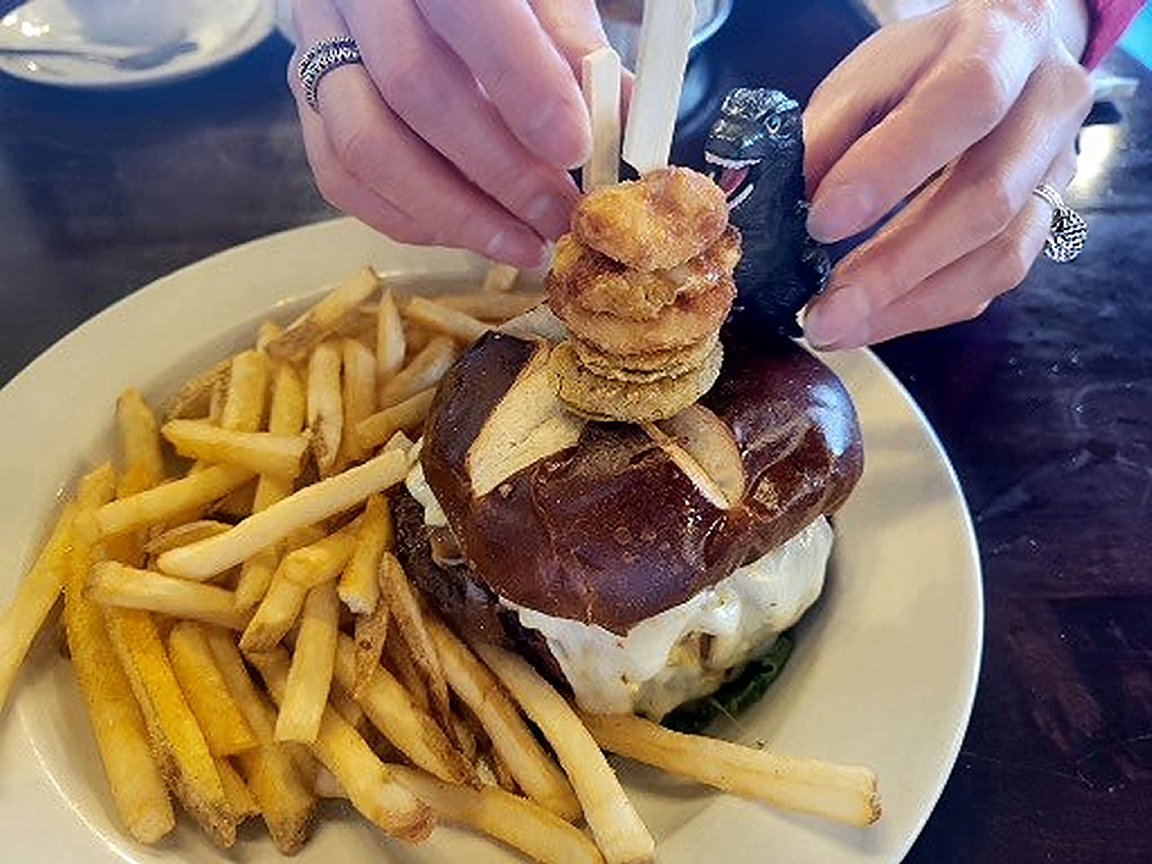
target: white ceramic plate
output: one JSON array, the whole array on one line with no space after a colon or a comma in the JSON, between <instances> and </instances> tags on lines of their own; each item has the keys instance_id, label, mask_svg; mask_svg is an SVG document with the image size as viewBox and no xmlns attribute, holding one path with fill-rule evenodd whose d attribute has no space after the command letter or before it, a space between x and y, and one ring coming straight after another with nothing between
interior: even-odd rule
<instances>
[{"instance_id":1,"label":"white ceramic plate","mask_svg":"<svg viewBox=\"0 0 1152 864\"><path fill-rule=\"evenodd\" d=\"M973 532L954 474L930 427L904 390L871 354L857 351L828 358L853 394L864 429L867 470L839 518L834 568L826 595L803 625L792 661L765 700L721 733L790 753L873 766L879 774L885 813L880 823L866 831L831 825L690 786L636 765L621 766L624 781L658 841L661 864L691 864L720 855L726 864L776 861L791 864L894 864L902 858L932 809L955 760L968 719L976 683L982 628L980 573ZM0 392L0 598L8 598L45 537L61 490L111 451L112 408L119 391L132 384L159 400L188 375L251 341L257 324L275 308L316 292L367 262L387 273L481 275L482 263L466 253L398 247L348 219L286 232L227 251L158 281L97 316L52 347ZM67 665L48 638L36 646L0 730L0 857L7 862L45 860L59 863L264 861L275 854L259 830L244 831L236 851L215 851L183 820L177 837L157 851L140 848L122 838L109 802L87 719ZM500 846L465 832L443 829L425 846L413 850L387 840L338 808L297 862L506 862L514 859Z\"/></svg>"},{"instance_id":2,"label":"white ceramic plate","mask_svg":"<svg viewBox=\"0 0 1152 864\"><path fill-rule=\"evenodd\" d=\"M55 86L86 89L126 89L174 81L200 74L237 57L253 48L275 30L276 9L274 0L186 0L181 4L188 38L196 47L149 69L121 70L104 63L72 57L40 57L13 55L0 56L0 71L22 79ZM0 45L19 45L22 39L30 45L83 45L85 41L82 25L74 17L65 0L30 0L0 20Z\"/></svg>"}]
</instances>

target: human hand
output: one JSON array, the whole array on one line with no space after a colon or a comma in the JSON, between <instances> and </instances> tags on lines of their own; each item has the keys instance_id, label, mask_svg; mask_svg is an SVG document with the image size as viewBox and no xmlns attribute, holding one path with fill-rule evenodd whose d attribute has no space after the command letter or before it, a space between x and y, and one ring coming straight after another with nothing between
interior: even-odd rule
<instances>
[{"instance_id":1,"label":"human hand","mask_svg":"<svg viewBox=\"0 0 1152 864\"><path fill-rule=\"evenodd\" d=\"M301 53L318 40L352 34L361 49L363 66L344 66L325 75L318 88L319 112L313 111L301 95L294 56L288 77L297 99L307 153L320 191L329 202L402 242L465 247L514 266L531 267L542 263L546 241L564 232L579 191L564 169L583 163L591 147L591 131L576 72L583 55L607 44L593 0L390 0L295 0L294 15Z\"/></svg>"},{"instance_id":2,"label":"human hand","mask_svg":"<svg viewBox=\"0 0 1152 864\"><path fill-rule=\"evenodd\" d=\"M881 29L844 60L816 90L805 113L806 173L813 196L808 228L817 240L831 242L847 238L875 224L909 195L912 199L876 235L838 262L826 293L810 304L805 319L805 333L812 344L825 349L849 348L974 317L997 296L1021 283L1044 244L1052 215L1051 207L1032 192L1042 182L1063 190L1075 172L1074 139L1091 105L1091 85L1072 53L1082 50L1085 26L1078 0L1061 11L1045 0L961 0L937 12Z\"/></svg>"}]
</instances>

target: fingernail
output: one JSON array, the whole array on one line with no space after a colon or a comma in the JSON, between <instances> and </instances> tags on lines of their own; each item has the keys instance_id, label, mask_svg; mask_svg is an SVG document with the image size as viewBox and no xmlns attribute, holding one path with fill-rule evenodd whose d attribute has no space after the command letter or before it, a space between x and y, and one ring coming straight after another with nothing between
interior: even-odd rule
<instances>
[{"instance_id":1,"label":"fingernail","mask_svg":"<svg viewBox=\"0 0 1152 864\"><path fill-rule=\"evenodd\" d=\"M547 162L560 168L571 169L583 165L590 156L592 146L590 128L585 109L581 105L578 112L572 111L565 100L551 100L532 115L525 128L525 144L535 153Z\"/></svg>"},{"instance_id":2,"label":"fingernail","mask_svg":"<svg viewBox=\"0 0 1152 864\"><path fill-rule=\"evenodd\" d=\"M546 193L536 198L525 208L524 219L546 238L555 239L569 230L572 202L560 197Z\"/></svg>"},{"instance_id":3,"label":"fingernail","mask_svg":"<svg viewBox=\"0 0 1152 864\"><path fill-rule=\"evenodd\" d=\"M497 232L485 246L484 253L490 258L498 261L527 269L538 267L543 263L546 247L540 238L533 233L522 229L506 229Z\"/></svg>"},{"instance_id":4,"label":"fingernail","mask_svg":"<svg viewBox=\"0 0 1152 864\"><path fill-rule=\"evenodd\" d=\"M804 317L803 325L806 338L813 347L822 350L845 349L866 344L868 340L868 319L871 312L871 306L864 291L848 286L834 291L819 299L809 306Z\"/></svg>"},{"instance_id":5,"label":"fingernail","mask_svg":"<svg viewBox=\"0 0 1152 864\"><path fill-rule=\"evenodd\" d=\"M834 242L853 235L867 228L874 219L873 211L874 203L873 197L869 190L853 186L838 186L825 191L818 190L808 215L808 231L817 242Z\"/></svg>"}]
</instances>

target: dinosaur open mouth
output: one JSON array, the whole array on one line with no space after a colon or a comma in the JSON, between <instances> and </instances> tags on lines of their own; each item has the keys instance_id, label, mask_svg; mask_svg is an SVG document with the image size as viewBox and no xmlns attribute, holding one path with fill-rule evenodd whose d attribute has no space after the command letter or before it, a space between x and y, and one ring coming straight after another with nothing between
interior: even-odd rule
<instances>
[{"instance_id":1,"label":"dinosaur open mouth","mask_svg":"<svg viewBox=\"0 0 1152 864\"><path fill-rule=\"evenodd\" d=\"M760 165L761 159L757 158L739 160L722 157L710 152L705 152L705 162L711 167L710 172L711 179L720 187L727 197L729 209L733 209L743 203L754 189L757 172L752 170Z\"/></svg>"}]
</instances>

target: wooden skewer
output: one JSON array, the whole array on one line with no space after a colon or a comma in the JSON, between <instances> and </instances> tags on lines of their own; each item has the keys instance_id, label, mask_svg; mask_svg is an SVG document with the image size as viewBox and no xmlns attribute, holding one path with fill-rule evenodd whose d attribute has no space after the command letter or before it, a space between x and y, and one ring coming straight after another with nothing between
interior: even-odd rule
<instances>
[{"instance_id":1,"label":"wooden skewer","mask_svg":"<svg viewBox=\"0 0 1152 864\"><path fill-rule=\"evenodd\" d=\"M582 186L585 193L600 187L617 183L620 154L621 130L620 107L621 67L619 56L611 47L604 47L586 55L582 62L582 87L591 122L593 146L591 157L582 169Z\"/></svg>"},{"instance_id":2,"label":"wooden skewer","mask_svg":"<svg viewBox=\"0 0 1152 864\"><path fill-rule=\"evenodd\" d=\"M624 136L623 159L642 175L667 166L696 16L694 0L646 0L640 34L635 83Z\"/></svg>"}]
</instances>

